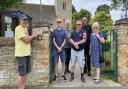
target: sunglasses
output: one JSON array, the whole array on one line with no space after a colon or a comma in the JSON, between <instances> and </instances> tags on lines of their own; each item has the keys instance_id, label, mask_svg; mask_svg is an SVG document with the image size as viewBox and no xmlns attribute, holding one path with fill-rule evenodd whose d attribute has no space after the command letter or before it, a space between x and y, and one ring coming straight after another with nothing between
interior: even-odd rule
<instances>
[{"instance_id":1,"label":"sunglasses","mask_svg":"<svg viewBox=\"0 0 128 89\"><path fill-rule=\"evenodd\" d=\"M23 19L23 21L29 21L27 19Z\"/></svg>"}]
</instances>

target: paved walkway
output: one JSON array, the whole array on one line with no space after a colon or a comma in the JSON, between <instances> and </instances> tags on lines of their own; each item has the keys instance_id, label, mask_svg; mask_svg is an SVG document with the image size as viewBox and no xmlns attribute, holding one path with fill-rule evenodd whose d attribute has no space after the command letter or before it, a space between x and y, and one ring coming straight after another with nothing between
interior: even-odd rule
<instances>
[{"instance_id":1,"label":"paved walkway","mask_svg":"<svg viewBox=\"0 0 128 89\"><path fill-rule=\"evenodd\" d=\"M94 77L93 75L90 77L86 75L85 74L86 82L84 83L82 83L80 79L80 75L79 68L78 64L77 64L75 72L75 80L71 82L69 81L70 75L71 74L67 74L67 76L68 80L63 80L63 78L61 76L61 65L59 62L59 71L60 71L58 80L53 82L48 86L51 87L112 87L121 86L121 85L113 81L108 79L109 80L103 79L103 81L99 84L95 84L93 79L92 81L93 76Z\"/></svg>"},{"instance_id":2,"label":"paved walkway","mask_svg":"<svg viewBox=\"0 0 128 89\"><path fill-rule=\"evenodd\" d=\"M85 89L128 89L127 87L128 87L128 86L124 87L125 86L121 86L120 84L113 82L115 81L103 79L103 81L99 84L94 84L94 81L91 79L95 76L87 77L89 76L85 75L86 81L85 83L82 83L80 79L79 67L78 65L76 66L75 75L75 80L71 82L69 81L70 75L71 74L67 74L68 81L67 79L65 82L61 76L61 66L59 63L59 72L60 70L59 75L59 77L57 81L55 81L48 85L44 86L27 87L25 88L28 89L46 89L44 88L49 89L53 89L53 88L57 89L57 88L59 89L64 87L68 87L65 89L73 89L71 88L76 89L78 89L78 87ZM19 89L17 88L12 88L14 87L10 88L12 87L8 87L6 88L0 88L1 89Z\"/></svg>"}]
</instances>

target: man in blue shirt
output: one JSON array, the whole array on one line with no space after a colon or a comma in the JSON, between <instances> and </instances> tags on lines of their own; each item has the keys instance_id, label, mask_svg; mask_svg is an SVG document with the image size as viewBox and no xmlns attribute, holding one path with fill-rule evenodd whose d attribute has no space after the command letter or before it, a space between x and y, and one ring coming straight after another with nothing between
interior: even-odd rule
<instances>
[{"instance_id":1,"label":"man in blue shirt","mask_svg":"<svg viewBox=\"0 0 128 89\"><path fill-rule=\"evenodd\" d=\"M65 29L66 35L66 39L65 52L66 56L65 69L65 75L67 73L71 73L70 69L69 71L69 66L71 54L71 46L70 39L71 31L70 27L71 23L70 20L66 20L65 23Z\"/></svg>"},{"instance_id":2,"label":"man in blue shirt","mask_svg":"<svg viewBox=\"0 0 128 89\"><path fill-rule=\"evenodd\" d=\"M55 62L55 81L57 79L58 73L58 67L59 57L61 59L62 65L62 75L63 73L62 78L63 76L64 80L67 80L65 74L64 75L65 69L65 54L64 47L66 43L66 34L61 25L62 25L62 20L61 19L57 19L56 23L57 21L57 26L55 30L53 32L53 40L55 48L54 52Z\"/></svg>"},{"instance_id":3,"label":"man in blue shirt","mask_svg":"<svg viewBox=\"0 0 128 89\"><path fill-rule=\"evenodd\" d=\"M72 32L70 39L71 45L72 43L71 56L71 65L72 63L71 70L71 74L70 81L73 81L74 79L74 72L77 60L78 62L80 67L81 79L82 82L85 82L84 73L84 63L85 65L84 57L85 59L84 54L84 44L86 41L87 37L86 32L85 32L81 29L82 27L82 22L81 21L77 21L76 24L76 30Z\"/></svg>"}]
</instances>

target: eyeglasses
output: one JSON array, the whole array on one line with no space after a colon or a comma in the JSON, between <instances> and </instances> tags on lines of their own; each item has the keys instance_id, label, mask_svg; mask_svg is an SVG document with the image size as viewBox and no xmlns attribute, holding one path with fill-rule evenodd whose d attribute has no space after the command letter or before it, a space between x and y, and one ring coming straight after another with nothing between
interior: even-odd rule
<instances>
[{"instance_id":1,"label":"eyeglasses","mask_svg":"<svg viewBox=\"0 0 128 89\"><path fill-rule=\"evenodd\" d=\"M92 27L95 28L100 28L98 27Z\"/></svg>"},{"instance_id":2,"label":"eyeglasses","mask_svg":"<svg viewBox=\"0 0 128 89\"><path fill-rule=\"evenodd\" d=\"M61 21L57 21L57 23L61 23Z\"/></svg>"},{"instance_id":3,"label":"eyeglasses","mask_svg":"<svg viewBox=\"0 0 128 89\"><path fill-rule=\"evenodd\" d=\"M75 24L79 26L82 24Z\"/></svg>"},{"instance_id":4,"label":"eyeglasses","mask_svg":"<svg viewBox=\"0 0 128 89\"><path fill-rule=\"evenodd\" d=\"M81 20L84 21L88 21L86 20Z\"/></svg>"}]
</instances>

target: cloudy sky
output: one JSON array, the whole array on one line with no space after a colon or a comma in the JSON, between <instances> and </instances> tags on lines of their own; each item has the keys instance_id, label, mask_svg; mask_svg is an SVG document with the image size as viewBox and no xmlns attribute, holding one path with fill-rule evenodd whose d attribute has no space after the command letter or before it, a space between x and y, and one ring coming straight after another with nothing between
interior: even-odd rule
<instances>
[{"instance_id":1,"label":"cloudy sky","mask_svg":"<svg viewBox=\"0 0 128 89\"><path fill-rule=\"evenodd\" d=\"M107 0L73 0L73 4L78 12L81 8L83 8L88 10L94 15L95 12L97 7L98 7L98 5L106 4L110 5L111 2ZM119 11L112 10L111 12L112 18L114 21L120 19L121 17L121 11L117 10ZM42 0L42 4L49 5L54 5L54 0ZM27 0L27 3L40 3L40 0Z\"/></svg>"}]
</instances>

